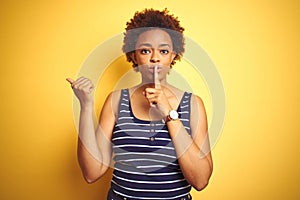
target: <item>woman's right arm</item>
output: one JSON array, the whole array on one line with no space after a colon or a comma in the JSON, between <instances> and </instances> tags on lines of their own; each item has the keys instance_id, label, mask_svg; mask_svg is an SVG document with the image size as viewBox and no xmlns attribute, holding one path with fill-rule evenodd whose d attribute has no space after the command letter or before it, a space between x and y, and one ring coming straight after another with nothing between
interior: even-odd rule
<instances>
[{"instance_id":1,"label":"woman's right arm","mask_svg":"<svg viewBox=\"0 0 300 200\"><path fill-rule=\"evenodd\" d=\"M73 90L80 102L81 109L80 112L79 127L78 150L77 148L78 161L85 179L88 183L92 183L99 179L107 170L109 168L111 159L111 141L112 133L115 122L115 114L117 106L112 100L113 92L108 96L103 106L99 120L96 130L95 131L94 118L94 106L92 94L91 94L94 87L90 80L82 77L74 81L71 79L67 79L72 85Z\"/></svg>"}]
</instances>

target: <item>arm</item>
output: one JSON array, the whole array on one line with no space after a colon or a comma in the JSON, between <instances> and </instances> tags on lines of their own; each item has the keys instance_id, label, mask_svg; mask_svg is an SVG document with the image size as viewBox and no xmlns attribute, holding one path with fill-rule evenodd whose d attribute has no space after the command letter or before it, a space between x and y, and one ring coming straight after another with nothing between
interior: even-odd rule
<instances>
[{"instance_id":1,"label":"arm","mask_svg":"<svg viewBox=\"0 0 300 200\"><path fill-rule=\"evenodd\" d=\"M205 109L202 100L196 96L192 96L191 105L190 122L192 138L188 133L180 120L171 121L167 122L167 124L170 136L174 144L179 163L182 171L186 179L195 189L200 190L204 189L208 183L212 173L213 167L211 155L210 150L209 140L207 132L207 122ZM154 107L160 111L163 117L167 116L172 108L171 104L172 104L174 108L176 104L172 103L168 100L173 98L171 97L167 98L163 91L160 87L158 88L146 88L145 92L145 96L149 102L152 107Z\"/></svg>"},{"instance_id":2,"label":"arm","mask_svg":"<svg viewBox=\"0 0 300 200\"><path fill-rule=\"evenodd\" d=\"M85 179L88 183L92 183L99 179L107 170L109 166L111 158L111 138L113 126L114 126L115 118L112 99L112 94L109 95L106 100L102 109L98 124L96 130L94 124L94 106L93 99L91 93L93 86L90 80L84 78L80 78L75 81L68 79L71 84L75 94L79 100L81 108L80 113L79 127L78 150L77 148L78 161Z\"/></svg>"},{"instance_id":3,"label":"arm","mask_svg":"<svg viewBox=\"0 0 300 200\"><path fill-rule=\"evenodd\" d=\"M187 181L197 190L201 190L205 188L208 183L213 170L212 157L211 157L209 141L207 130L207 119L205 109L202 100L196 96L192 96L191 102L190 123L192 138L188 133L179 119L167 122L167 125L169 133L174 145L180 167ZM155 88L145 88L144 94L150 105L152 107L156 109L160 112L162 117L166 118L172 108L175 108L178 104L176 93L166 88L162 88L159 81L158 76L157 68L154 68L154 78Z\"/></svg>"},{"instance_id":4,"label":"arm","mask_svg":"<svg viewBox=\"0 0 300 200\"><path fill-rule=\"evenodd\" d=\"M189 136L189 135L183 126L180 120L171 121L167 122L168 129L173 142L175 147L181 169L184 175L187 180L196 190L200 190L204 189L207 185L213 169L212 159L210 151L209 140L207 132L207 122L205 110L202 100L196 96L192 96L190 119L190 123L191 127L192 137Z\"/></svg>"}]
</instances>

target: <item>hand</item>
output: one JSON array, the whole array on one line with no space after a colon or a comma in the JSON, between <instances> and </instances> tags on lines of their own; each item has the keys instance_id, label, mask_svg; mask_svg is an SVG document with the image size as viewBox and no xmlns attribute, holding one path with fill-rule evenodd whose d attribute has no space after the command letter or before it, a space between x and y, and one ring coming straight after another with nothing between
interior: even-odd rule
<instances>
[{"instance_id":1,"label":"hand","mask_svg":"<svg viewBox=\"0 0 300 200\"><path fill-rule=\"evenodd\" d=\"M149 103L151 107L158 109L158 110L162 115L164 117L168 115L169 110L171 110L171 107L169 103L168 99L161 88L161 86L158 77L157 67L155 67L154 70L154 88L146 88L144 92L144 94Z\"/></svg>"},{"instance_id":2,"label":"hand","mask_svg":"<svg viewBox=\"0 0 300 200\"><path fill-rule=\"evenodd\" d=\"M82 107L84 106L88 106L93 105L93 98L92 93L94 89L94 86L90 79L83 77L81 77L74 81L73 79L69 78L65 79L71 84L71 86L76 96L79 100Z\"/></svg>"}]
</instances>

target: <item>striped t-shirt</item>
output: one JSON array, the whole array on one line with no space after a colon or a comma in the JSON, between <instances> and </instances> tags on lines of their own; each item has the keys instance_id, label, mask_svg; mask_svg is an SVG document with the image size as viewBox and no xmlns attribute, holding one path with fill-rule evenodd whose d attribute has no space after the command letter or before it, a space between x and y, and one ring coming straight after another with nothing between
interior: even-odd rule
<instances>
[{"instance_id":1,"label":"striped t-shirt","mask_svg":"<svg viewBox=\"0 0 300 200\"><path fill-rule=\"evenodd\" d=\"M147 199L151 200L160 199L176 199L187 195L190 191L191 187L185 179L181 171L173 144L168 132L166 124L162 121L147 121L139 119L134 116L131 108L129 92L128 89L122 89L121 93L118 111L118 117L113 132L112 141L113 145L114 159L115 162L111 187L115 193L128 198L137 199ZM191 93L185 92L181 100L177 110L179 117L187 131L190 135L190 103Z\"/></svg>"}]
</instances>

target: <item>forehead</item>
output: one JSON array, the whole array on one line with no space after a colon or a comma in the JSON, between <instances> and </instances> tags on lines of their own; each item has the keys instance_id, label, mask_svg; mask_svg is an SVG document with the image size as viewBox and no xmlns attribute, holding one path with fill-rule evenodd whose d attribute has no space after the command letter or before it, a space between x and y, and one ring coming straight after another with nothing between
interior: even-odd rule
<instances>
[{"instance_id":1,"label":"forehead","mask_svg":"<svg viewBox=\"0 0 300 200\"><path fill-rule=\"evenodd\" d=\"M158 46L162 44L168 44L171 48L172 46L172 40L170 36L166 31L159 29L150 29L152 30L148 30L140 34L136 43L136 46L139 46L143 44L150 44L153 46Z\"/></svg>"}]
</instances>

